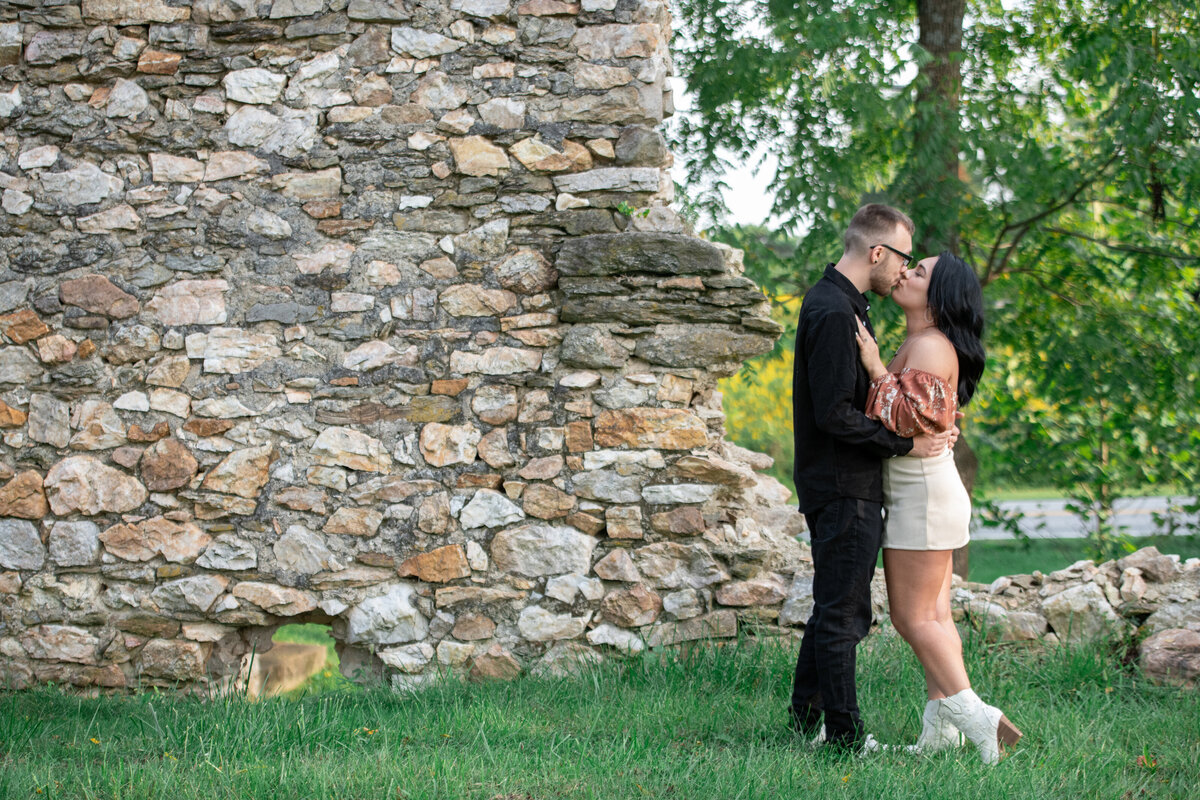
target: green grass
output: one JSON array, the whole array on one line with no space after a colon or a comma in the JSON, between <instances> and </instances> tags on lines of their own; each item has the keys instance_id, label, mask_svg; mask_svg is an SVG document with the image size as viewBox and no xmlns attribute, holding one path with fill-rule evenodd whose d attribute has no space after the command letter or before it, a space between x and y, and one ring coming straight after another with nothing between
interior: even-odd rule
<instances>
[{"instance_id":1,"label":"green grass","mask_svg":"<svg viewBox=\"0 0 1200 800\"><path fill-rule=\"evenodd\" d=\"M273 642L286 642L324 645L327 649L327 659L324 668L313 676L304 685L289 694L293 699L301 695L332 691L358 691L358 687L343 676L339 668L340 661L328 626L312 623L280 626L272 637Z\"/></svg>"},{"instance_id":2,"label":"green grass","mask_svg":"<svg viewBox=\"0 0 1200 800\"><path fill-rule=\"evenodd\" d=\"M167 798L171 800L365 798L468 798L514 800L561 798L679 798L689 800L752 798L1195 798L1200 781L1200 692L1150 686L1109 647L1032 650L984 646L976 636L967 642L968 662L979 694L1000 706L1027 734L1020 747L996 768L982 767L969 749L925 757L895 751L860 760L805 748L784 727L795 646L753 645L695 649L689 657L651 655L622 667L611 663L577 677L475 685L449 680L415 693L399 694L380 689L246 703L234 698L211 701L154 694L85 699L48 688L0 695L0 798ZM862 646L859 699L870 730L885 743L913 742L924 697L922 676L908 648L892 635L874 635Z\"/></svg>"},{"instance_id":3,"label":"green grass","mask_svg":"<svg viewBox=\"0 0 1200 800\"><path fill-rule=\"evenodd\" d=\"M1032 539L1027 541L1009 540L978 540L970 543L969 580L988 583L1003 575L1028 574L1036 569L1046 573L1063 568L1079 560L1091 557L1088 539ZM1155 546L1164 554L1178 554L1182 560L1192 557L1200 557L1200 535L1187 535L1138 537L1130 540L1135 548Z\"/></svg>"}]
</instances>

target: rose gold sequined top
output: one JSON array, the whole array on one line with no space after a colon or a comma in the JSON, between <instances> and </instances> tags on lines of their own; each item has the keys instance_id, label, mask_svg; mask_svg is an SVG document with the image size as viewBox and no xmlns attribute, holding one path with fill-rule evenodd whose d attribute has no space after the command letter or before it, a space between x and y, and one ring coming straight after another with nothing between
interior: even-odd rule
<instances>
[{"instance_id":1,"label":"rose gold sequined top","mask_svg":"<svg viewBox=\"0 0 1200 800\"><path fill-rule=\"evenodd\" d=\"M872 381L869 387L866 408L866 415L883 423L885 427L901 436L912 437L922 433L931 434L941 433L953 427L957 408L956 391L943 379L926 371L912 368L905 368L898 374L888 372Z\"/></svg>"}]
</instances>

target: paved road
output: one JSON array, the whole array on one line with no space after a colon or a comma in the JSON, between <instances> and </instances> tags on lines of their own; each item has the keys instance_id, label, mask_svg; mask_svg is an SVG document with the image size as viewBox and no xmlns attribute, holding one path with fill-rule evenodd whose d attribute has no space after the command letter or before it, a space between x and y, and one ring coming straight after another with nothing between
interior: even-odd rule
<instances>
[{"instance_id":1,"label":"paved road","mask_svg":"<svg viewBox=\"0 0 1200 800\"><path fill-rule=\"evenodd\" d=\"M1087 535L1084 520L1065 508L1067 500L1045 500L1041 501L1008 501L998 504L1007 514L1019 513L1024 515L1020 523L1021 530L1032 538L1081 538ZM1116 501L1114 508L1114 522L1132 536L1144 536L1167 532L1154 525L1154 513L1162 514L1168 507L1169 498L1161 497L1123 499ZM977 518L972 522L972 539L1007 539L1012 537L1006 529L981 526ZM1183 520L1193 532L1200 529L1200 521L1195 514ZM1182 498L1173 498L1178 503Z\"/></svg>"}]
</instances>

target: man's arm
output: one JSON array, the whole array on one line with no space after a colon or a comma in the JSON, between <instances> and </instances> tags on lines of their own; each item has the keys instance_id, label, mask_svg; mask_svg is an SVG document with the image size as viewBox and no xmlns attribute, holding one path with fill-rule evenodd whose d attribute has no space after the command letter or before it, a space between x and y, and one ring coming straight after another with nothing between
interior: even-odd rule
<instances>
[{"instance_id":1,"label":"man's arm","mask_svg":"<svg viewBox=\"0 0 1200 800\"><path fill-rule=\"evenodd\" d=\"M853 399L859 356L854 334L857 324L855 315L835 312L821 315L811 320L804 342L809 384L816 423L821 430L846 443L865 447L881 457L908 454L913 448L913 440L893 433L879 422L868 418L862 410L854 407Z\"/></svg>"}]
</instances>

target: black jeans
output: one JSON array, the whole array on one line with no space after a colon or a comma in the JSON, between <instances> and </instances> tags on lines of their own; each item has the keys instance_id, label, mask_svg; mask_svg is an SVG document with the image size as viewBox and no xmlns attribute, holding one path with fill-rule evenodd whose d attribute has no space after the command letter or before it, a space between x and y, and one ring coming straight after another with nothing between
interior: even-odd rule
<instances>
[{"instance_id":1,"label":"black jeans","mask_svg":"<svg viewBox=\"0 0 1200 800\"><path fill-rule=\"evenodd\" d=\"M854 747L865 735L857 704L855 672L857 644L867 635L872 619L870 585L880 548L883 528L882 503L850 498L840 498L805 516L810 532L814 566L813 611L805 628L796 668L790 712L793 727L808 738L817 732L824 712L826 735L831 743Z\"/></svg>"}]
</instances>

